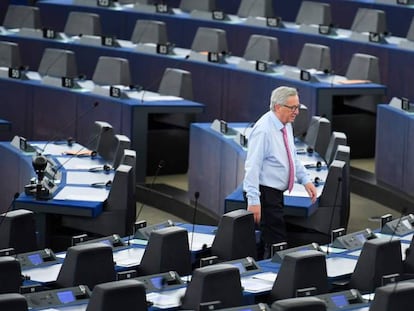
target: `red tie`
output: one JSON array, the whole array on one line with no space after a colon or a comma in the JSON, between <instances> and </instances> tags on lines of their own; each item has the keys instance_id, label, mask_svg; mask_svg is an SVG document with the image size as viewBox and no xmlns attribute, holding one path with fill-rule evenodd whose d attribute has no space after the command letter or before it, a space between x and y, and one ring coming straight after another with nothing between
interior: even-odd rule
<instances>
[{"instance_id":1,"label":"red tie","mask_svg":"<svg viewBox=\"0 0 414 311\"><path fill-rule=\"evenodd\" d=\"M287 132L286 127L284 127L282 128L283 138L284 142L288 157L289 165L289 174L288 189L290 193L293 188L294 182L294 168L293 161L290 150L288 142Z\"/></svg>"}]
</instances>

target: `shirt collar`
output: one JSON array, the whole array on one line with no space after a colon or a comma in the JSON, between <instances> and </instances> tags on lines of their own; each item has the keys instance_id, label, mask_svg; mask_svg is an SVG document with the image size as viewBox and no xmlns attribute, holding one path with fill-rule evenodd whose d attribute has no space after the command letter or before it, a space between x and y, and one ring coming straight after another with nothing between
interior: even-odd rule
<instances>
[{"instance_id":1,"label":"shirt collar","mask_svg":"<svg viewBox=\"0 0 414 311\"><path fill-rule=\"evenodd\" d=\"M277 130L282 130L282 129L285 125L279 120L275 114L275 112L274 111L270 111L270 114L272 122L276 127Z\"/></svg>"}]
</instances>

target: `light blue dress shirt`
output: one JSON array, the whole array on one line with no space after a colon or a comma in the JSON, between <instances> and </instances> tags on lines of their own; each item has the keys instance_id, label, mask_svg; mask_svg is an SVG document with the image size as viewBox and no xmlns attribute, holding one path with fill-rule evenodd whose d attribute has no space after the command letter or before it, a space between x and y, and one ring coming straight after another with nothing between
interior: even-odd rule
<instances>
[{"instance_id":1,"label":"light blue dress shirt","mask_svg":"<svg viewBox=\"0 0 414 311\"><path fill-rule=\"evenodd\" d=\"M282 129L284 126L276 116L273 111L269 111L262 116L255 124L249 138L248 144L247 157L245 163L245 175L243 188L247 195L248 205L256 205L260 204L260 196L259 185L267 186L273 188L284 191L288 188L289 172L289 162L288 157L284 143ZM294 163L296 182L303 184L310 182L311 180L304 167L298 159L295 150L292 125L289 122L286 126L288 137L289 147Z\"/></svg>"}]
</instances>

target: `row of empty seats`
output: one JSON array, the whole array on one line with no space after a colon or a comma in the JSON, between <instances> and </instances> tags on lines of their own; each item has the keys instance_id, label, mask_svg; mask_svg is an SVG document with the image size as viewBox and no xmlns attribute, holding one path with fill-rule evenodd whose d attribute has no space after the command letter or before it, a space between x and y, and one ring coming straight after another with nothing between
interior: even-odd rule
<instances>
[{"instance_id":1,"label":"row of empty seats","mask_svg":"<svg viewBox=\"0 0 414 311\"><path fill-rule=\"evenodd\" d=\"M387 34L387 21L385 11L367 8L359 8L352 22L351 30L359 33L366 32L370 32L380 34ZM332 21L330 4L321 2L307 1L303 1L295 19L295 23L299 25L323 25L330 26L335 22ZM9 28L27 28L42 29L42 24L38 7L10 5L3 22L3 26ZM242 0L237 13L238 17L272 17L276 16L271 0ZM101 35L101 28L99 22L99 16L96 15L88 21L81 19L74 14L69 17L65 27L65 33L75 35L82 33L77 31L80 26L91 30L88 34ZM182 0L179 7L183 12L200 11L212 12L216 9L216 5L214 0ZM410 40L413 40L414 32L412 23L405 36ZM137 5L144 4L154 4L146 1L137 1ZM92 1L91 4L96 6L96 1ZM83 23L79 25L79 20Z\"/></svg>"},{"instance_id":2,"label":"row of empty seats","mask_svg":"<svg viewBox=\"0 0 414 311\"><path fill-rule=\"evenodd\" d=\"M334 282L332 288L328 280L325 254L316 250L307 250L305 246L300 250L284 254L279 271L268 298L267 303L296 297L299 290L314 288L313 295L319 295L351 289L356 289L362 293L371 293L380 289L384 281L383 277L395 275L407 280L406 284L414 286L412 279L414 254L410 251L414 246L412 240L406 257L402 259L401 243L398 239L382 238L375 238L364 243L361 252L349 281ZM225 262L221 264L195 269L192 274L192 279L185 292L182 302L181 308L199 310L202 303L220 302L222 307L233 307L242 305L242 290L240 278L241 271L235 266ZM93 290L102 283L115 281L115 272L113 262L112 248L107 245L91 243L74 246L68 249L67 253L54 288L66 288L82 284ZM153 262L148 264L156 267L162 259L165 270L172 267L177 270L189 261L189 256L187 234L183 228L170 227L155 231L154 236L150 236L149 248L153 248L155 244L164 242L167 249L162 248L148 253ZM21 270L19 262L14 257L0 257L0 266L3 272L0 277L8 282L0 282L2 286L2 293L17 292L21 282ZM405 286L400 284L392 284L397 294L397 286ZM173 252L174 247L184 252ZM179 240L172 236L182 236ZM123 282L111 285L116 287ZM160 254L166 255L169 261ZM146 254L144 252L143 265Z\"/></svg>"}]
</instances>

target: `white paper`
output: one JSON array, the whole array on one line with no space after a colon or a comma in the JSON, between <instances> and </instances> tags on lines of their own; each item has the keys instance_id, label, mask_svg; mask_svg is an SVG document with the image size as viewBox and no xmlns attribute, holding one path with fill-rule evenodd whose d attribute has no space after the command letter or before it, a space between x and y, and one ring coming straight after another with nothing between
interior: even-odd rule
<instances>
[{"instance_id":1,"label":"white paper","mask_svg":"<svg viewBox=\"0 0 414 311\"><path fill-rule=\"evenodd\" d=\"M85 187L67 186L62 189L54 198L54 200L72 200L83 201L100 202L104 202L107 198L109 194L110 189L101 188Z\"/></svg>"},{"instance_id":2,"label":"white paper","mask_svg":"<svg viewBox=\"0 0 414 311\"><path fill-rule=\"evenodd\" d=\"M355 268L357 261L356 259L343 258L339 257L331 257L333 258L328 258L326 259L327 271L327 275L332 278L335 277L352 274Z\"/></svg>"},{"instance_id":3,"label":"white paper","mask_svg":"<svg viewBox=\"0 0 414 311\"><path fill-rule=\"evenodd\" d=\"M199 251L205 248L209 248L211 247L214 240L215 235L211 234L200 233L194 232L188 232L188 239L190 246L190 250L193 251Z\"/></svg>"},{"instance_id":4,"label":"white paper","mask_svg":"<svg viewBox=\"0 0 414 311\"><path fill-rule=\"evenodd\" d=\"M42 267L23 270L22 273L24 275L30 276L30 280L40 282L42 283L53 282L57 280L57 277L61 268L62 264L55 264L51 265Z\"/></svg>"},{"instance_id":5,"label":"white paper","mask_svg":"<svg viewBox=\"0 0 414 311\"><path fill-rule=\"evenodd\" d=\"M66 156L64 157L60 156L62 157L55 157L55 159L60 162L59 163L63 164L64 169L69 170L80 170L82 169L87 170L91 168L102 167L104 163L98 159L94 159L90 157L76 157ZM62 150L60 154L64 153L62 152L73 150L66 147ZM75 151L81 150L79 149L72 149Z\"/></svg>"},{"instance_id":6,"label":"white paper","mask_svg":"<svg viewBox=\"0 0 414 311\"><path fill-rule=\"evenodd\" d=\"M107 173L103 171L98 172L80 171L68 171L66 174L66 184L83 185L90 185L94 183L105 183L109 181L113 181L114 177L114 171Z\"/></svg>"},{"instance_id":7,"label":"white paper","mask_svg":"<svg viewBox=\"0 0 414 311\"><path fill-rule=\"evenodd\" d=\"M176 290L166 291L148 293L146 296L147 300L152 302L154 307L164 309L168 308L177 307L181 305L181 298L184 296L186 289L185 287Z\"/></svg>"},{"instance_id":8,"label":"white paper","mask_svg":"<svg viewBox=\"0 0 414 311\"><path fill-rule=\"evenodd\" d=\"M113 255L114 260L117 266L128 267L134 266L138 266L140 263L144 254L145 250L144 248L129 248L127 249L126 249L114 252Z\"/></svg>"},{"instance_id":9,"label":"white paper","mask_svg":"<svg viewBox=\"0 0 414 311\"><path fill-rule=\"evenodd\" d=\"M273 282L266 281L258 279L256 279L252 277L247 277L249 278L242 278L241 280L241 284L244 290L244 291L252 293L260 293L264 292L269 291L271 290L273 286Z\"/></svg>"}]
</instances>

